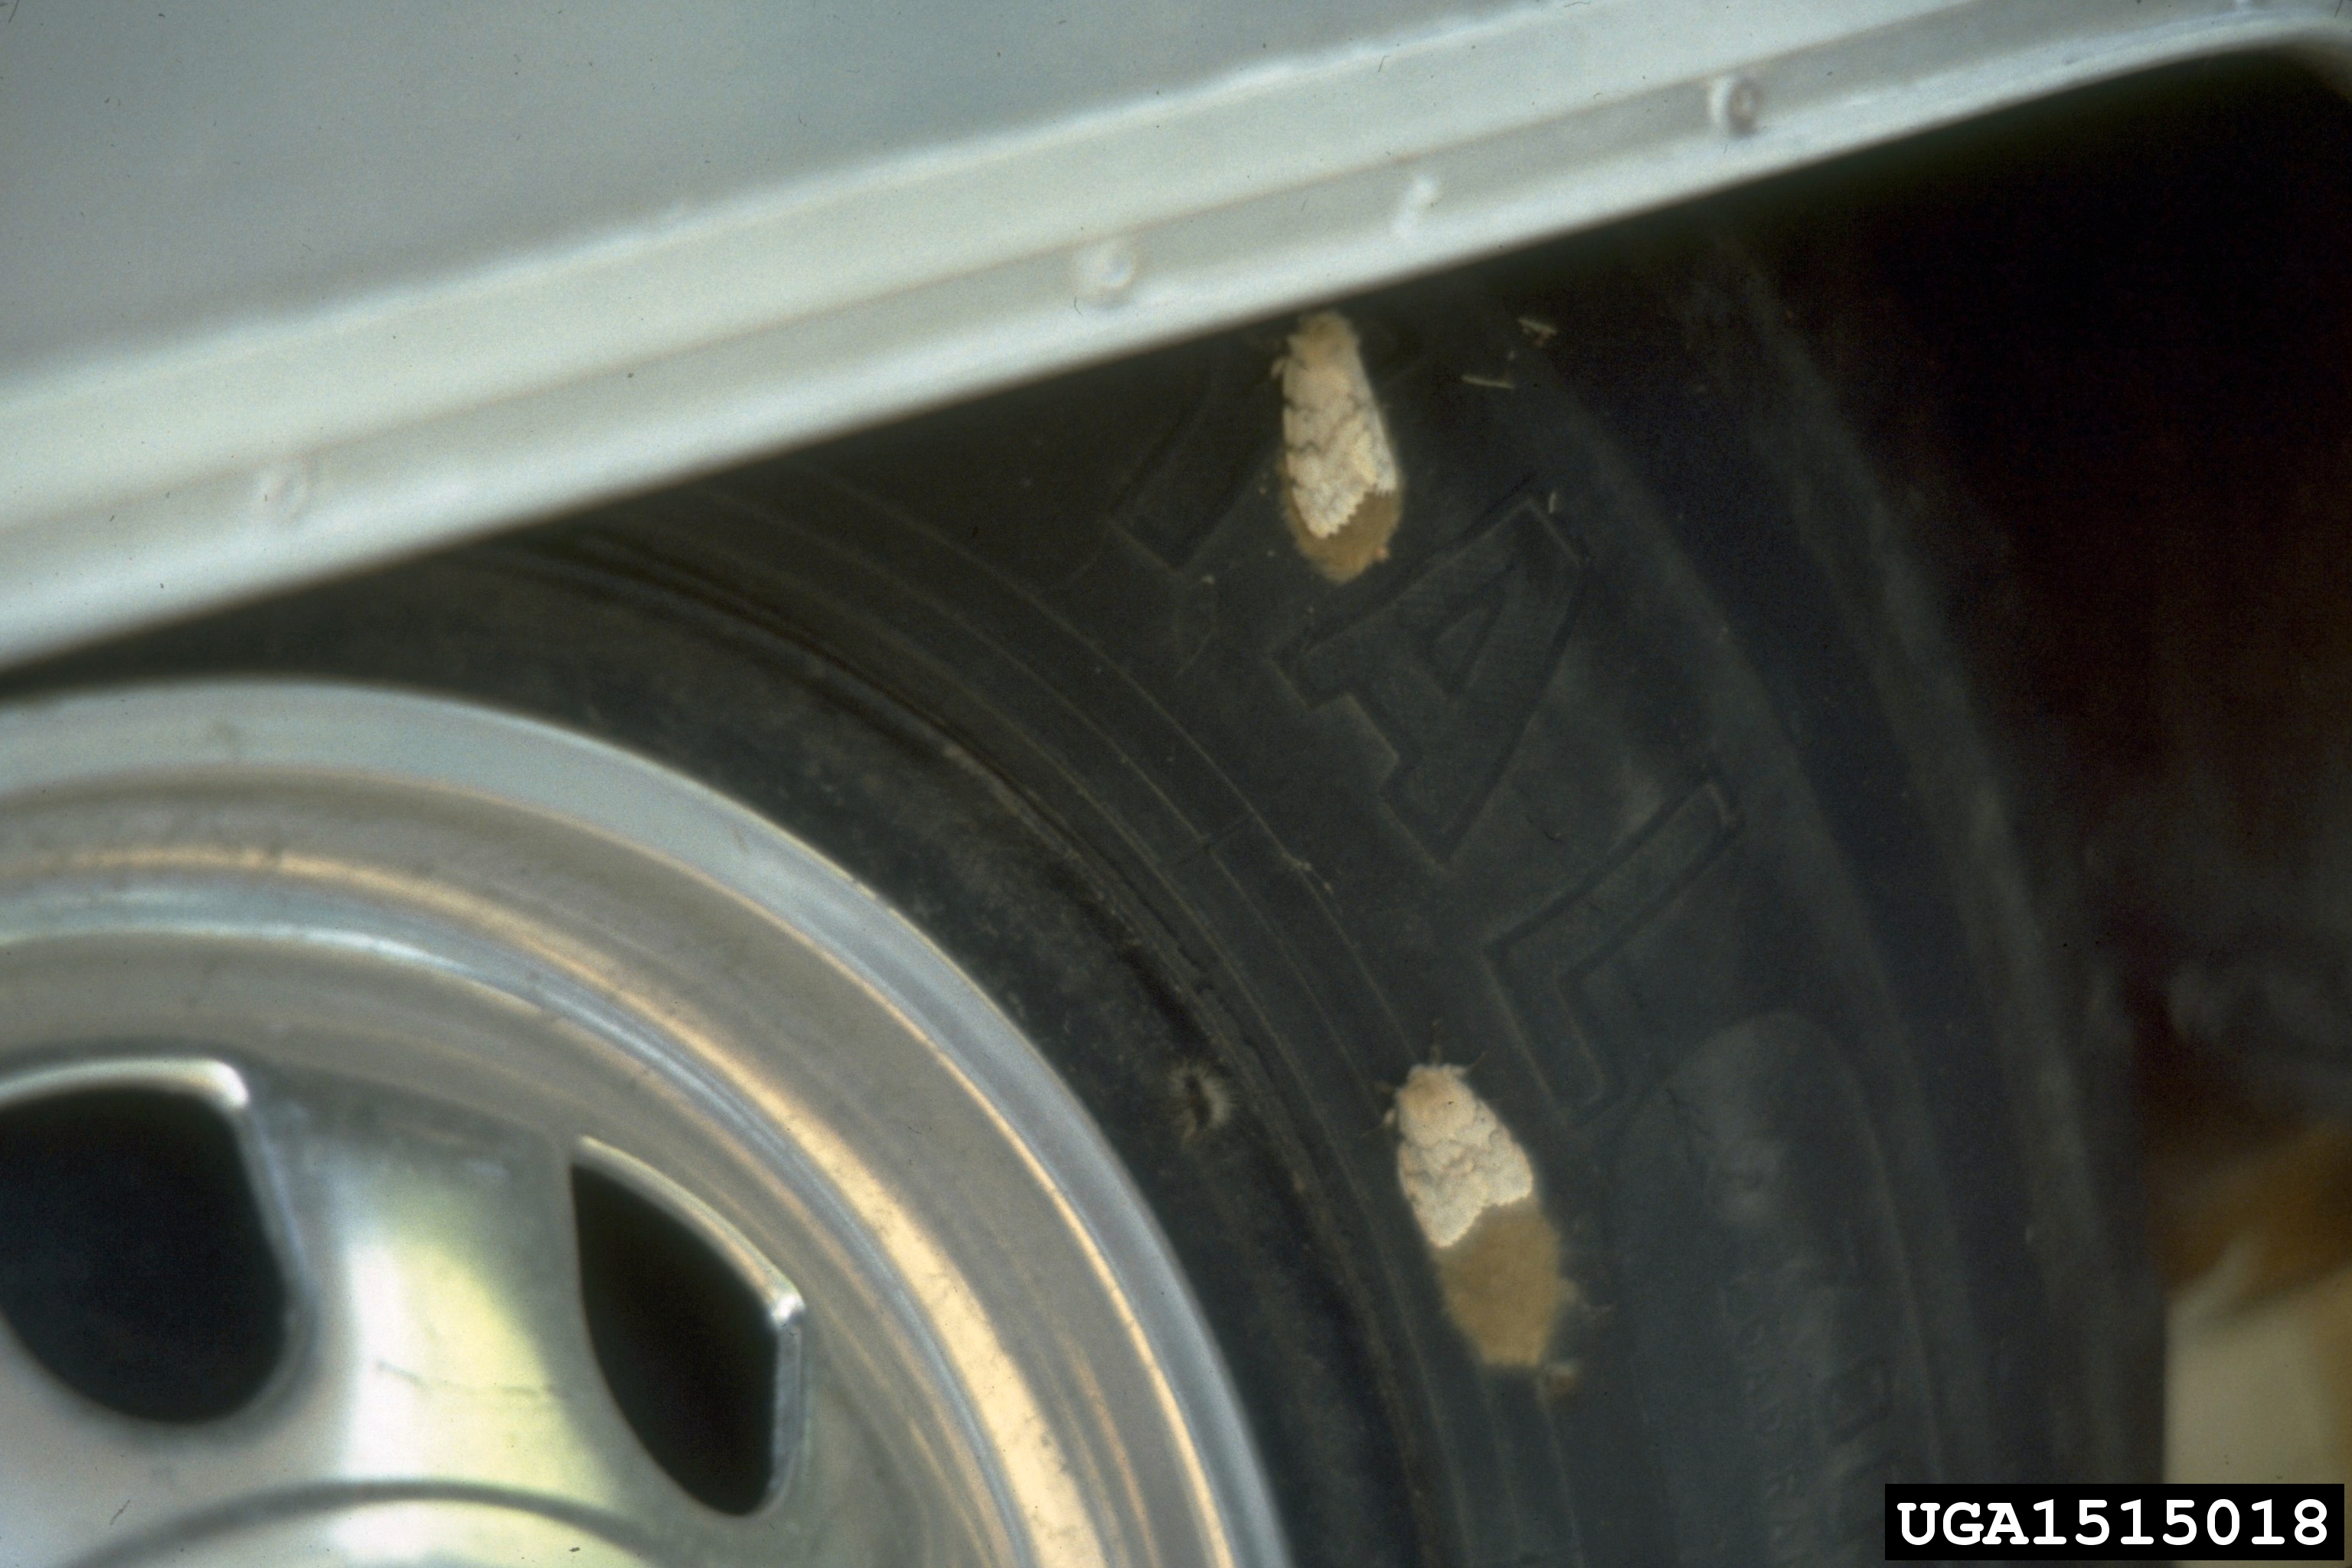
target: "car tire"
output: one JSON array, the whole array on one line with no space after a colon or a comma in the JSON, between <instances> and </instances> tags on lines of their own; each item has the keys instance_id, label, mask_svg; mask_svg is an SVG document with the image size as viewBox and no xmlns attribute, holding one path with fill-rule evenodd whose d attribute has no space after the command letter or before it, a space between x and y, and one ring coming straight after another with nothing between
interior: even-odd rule
<instances>
[{"instance_id":1,"label":"car tire","mask_svg":"<svg viewBox=\"0 0 2352 1568\"><path fill-rule=\"evenodd\" d=\"M2132 1220L2123 1070L2062 964L2066 918L2021 869L2006 792L1872 474L1758 275L1727 252L1588 265L1501 295L1454 280L1348 306L1402 480L1386 552L1341 583L1300 548L1284 453L1283 328L1246 331L1013 393L486 543L77 655L16 678L19 690L237 673L361 681L453 695L592 733L693 775L782 825L890 902L971 974L1054 1064L1121 1155L1182 1263L1243 1396L1295 1561L1306 1565L1876 1562L1885 1480L2146 1479L2155 1467L2158 1321Z\"/></svg>"}]
</instances>

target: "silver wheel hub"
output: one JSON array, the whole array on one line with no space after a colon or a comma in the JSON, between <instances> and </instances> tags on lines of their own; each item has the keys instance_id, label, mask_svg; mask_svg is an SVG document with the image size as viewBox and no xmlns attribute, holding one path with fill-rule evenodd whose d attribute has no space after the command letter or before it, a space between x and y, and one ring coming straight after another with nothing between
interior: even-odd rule
<instances>
[{"instance_id":1,"label":"silver wheel hub","mask_svg":"<svg viewBox=\"0 0 2352 1568\"><path fill-rule=\"evenodd\" d=\"M794 838L683 777L594 741L464 704L340 687L247 683L160 688L25 704L0 718L0 1110L113 1089L193 1098L229 1126L287 1290L285 1348L257 1394L219 1419L163 1424L112 1411L66 1384L18 1335L0 1331L0 1560L33 1563L995 1563L1275 1567L1282 1548L1231 1387L1162 1237L1098 1133L1035 1050L923 936ZM650 1454L610 1385L583 1294L577 1194L588 1178L615 1184L694 1237L736 1279L767 1338L759 1409L763 1485L738 1509L699 1501Z\"/></svg>"}]
</instances>

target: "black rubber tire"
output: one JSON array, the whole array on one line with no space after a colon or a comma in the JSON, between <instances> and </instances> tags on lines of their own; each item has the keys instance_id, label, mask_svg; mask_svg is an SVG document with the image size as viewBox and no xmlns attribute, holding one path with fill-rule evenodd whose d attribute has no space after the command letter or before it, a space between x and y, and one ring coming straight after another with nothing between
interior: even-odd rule
<instances>
[{"instance_id":1,"label":"black rubber tire","mask_svg":"<svg viewBox=\"0 0 2352 1568\"><path fill-rule=\"evenodd\" d=\"M822 847L935 934L1057 1062L1129 1163L1188 1268L1238 1376L1301 1564L1875 1563L1885 1479L2149 1477L2157 1442L2156 1319L2128 1208L2117 1065L2090 1051L2005 835L1999 790L1865 472L1755 277L1720 258L1590 276L1506 307L1457 283L1355 306L1408 481L1390 559L1335 587L1294 548L1276 491L1278 333L1241 333L1015 394L489 544L99 650L23 677L20 687L233 670L347 677L465 694L614 738L723 787ZM1531 1155L1573 1294L1537 1368L1487 1365L1460 1329L1399 1184L1391 1098L1417 1063L1459 1064Z\"/></svg>"}]
</instances>

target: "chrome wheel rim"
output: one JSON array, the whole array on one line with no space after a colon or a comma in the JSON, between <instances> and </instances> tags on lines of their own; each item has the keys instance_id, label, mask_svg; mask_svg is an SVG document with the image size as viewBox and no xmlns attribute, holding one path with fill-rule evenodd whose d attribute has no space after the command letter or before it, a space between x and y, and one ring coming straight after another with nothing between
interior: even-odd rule
<instances>
[{"instance_id":1,"label":"chrome wheel rim","mask_svg":"<svg viewBox=\"0 0 2352 1568\"><path fill-rule=\"evenodd\" d=\"M163 1426L105 1408L64 1385L16 1334L0 1331L0 1556L28 1563L438 1562L960 1563L1276 1568L1285 1553L1232 1387L1164 1238L1098 1131L1034 1047L922 934L796 838L680 774L604 743L526 719L449 700L341 685L238 682L152 687L24 703L0 714L0 1109L112 1086L199 1098L232 1126L289 1293L286 1348L254 1397L220 1419ZM570 1194L583 1169L662 1209L733 1268L774 1334L773 1453L760 1497L731 1513L696 1500L644 1449L606 1387L584 1320Z\"/></svg>"}]
</instances>

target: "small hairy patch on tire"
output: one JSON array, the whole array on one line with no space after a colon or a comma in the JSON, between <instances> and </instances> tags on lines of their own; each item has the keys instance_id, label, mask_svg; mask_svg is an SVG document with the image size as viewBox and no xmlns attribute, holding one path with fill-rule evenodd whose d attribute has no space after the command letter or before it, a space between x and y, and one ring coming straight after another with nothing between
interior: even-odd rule
<instances>
[{"instance_id":1,"label":"small hairy patch on tire","mask_svg":"<svg viewBox=\"0 0 2352 1568\"><path fill-rule=\"evenodd\" d=\"M1448 1314L1488 1364L1530 1371L1543 1363L1557 1321L1577 1293L1564 1276L1560 1238L1537 1200L1533 1166L1522 1147L1454 1065L1415 1067L1395 1096L1399 1181L1435 1260Z\"/></svg>"},{"instance_id":2,"label":"small hairy patch on tire","mask_svg":"<svg viewBox=\"0 0 2352 1568\"><path fill-rule=\"evenodd\" d=\"M1355 329L1338 312L1321 311L1303 317L1278 367L1284 397L1285 511L1294 539L1306 557L1333 582L1346 582L1384 557L1402 514L1402 479L1391 438L1371 385Z\"/></svg>"},{"instance_id":3,"label":"small hairy patch on tire","mask_svg":"<svg viewBox=\"0 0 2352 1568\"><path fill-rule=\"evenodd\" d=\"M1227 1079L1213 1068L1199 1061L1184 1061L1170 1071L1169 1087L1176 1104L1176 1117L1181 1138L1187 1144L1202 1135L1219 1131L1232 1119L1234 1092Z\"/></svg>"},{"instance_id":4,"label":"small hairy patch on tire","mask_svg":"<svg viewBox=\"0 0 2352 1568\"><path fill-rule=\"evenodd\" d=\"M1583 1386L1584 1372L1582 1362L1573 1359L1562 1359L1547 1363L1538 1371L1535 1381L1538 1394L1549 1403L1562 1404L1574 1397Z\"/></svg>"}]
</instances>

